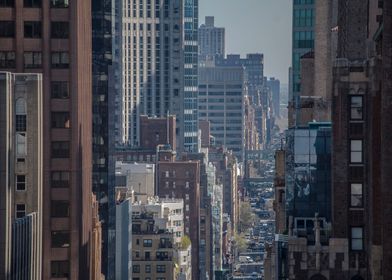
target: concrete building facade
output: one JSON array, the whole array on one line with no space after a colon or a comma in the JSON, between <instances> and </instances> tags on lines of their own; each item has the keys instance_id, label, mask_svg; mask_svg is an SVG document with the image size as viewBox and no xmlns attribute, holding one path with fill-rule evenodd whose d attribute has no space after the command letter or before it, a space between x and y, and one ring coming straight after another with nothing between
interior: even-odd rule
<instances>
[{"instance_id":1,"label":"concrete building facade","mask_svg":"<svg viewBox=\"0 0 392 280\"><path fill-rule=\"evenodd\" d=\"M91 37L91 3L87 1L72 2L66 1L12 1L15 5L5 5L0 8L1 29L7 31L0 36L0 52L7 56L7 63L1 67L8 71L20 73L42 73L43 103L43 174L42 182L43 190L43 247L42 278L49 279L59 265L69 272L69 278L89 278L92 273L92 263L97 260L90 258L93 249L91 245L92 221L92 207L91 203L92 187L92 111L85 108L92 108ZM57 236L68 246L59 246Z\"/></svg>"},{"instance_id":2,"label":"concrete building facade","mask_svg":"<svg viewBox=\"0 0 392 280\"><path fill-rule=\"evenodd\" d=\"M199 56L200 62L208 60L213 60L217 57L225 57L225 28L220 27L216 27L214 21L214 16L205 16L205 23L199 27Z\"/></svg>"},{"instance_id":3,"label":"concrete building facade","mask_svg":"<svg viewBox=\"0 0 392 280\"><path fill-rule=\"evenodd\" d=\"M43 106L42 74L12 74L8 72L0 72L0 150L1 160L0 199L0 219L1 223L0 238L0 279L19 279L19 277L25 277L29 279L42 279L42 266L43 188Z\"/></svg>"},{"instance_id":4,"label":"concrete building facade","mask_svg":"<svg viewBox=\"0 0 392 280\"><path fill-rule=\"evenodd\" d=\"M244 73L242 67L200 67L199 102L199 116L200 120L206 120L210 122L211 134L214 137L215 145L219 146L223 146L233 151L240 161L244 161L245 147L245 124L244 120L245 108L245 101L246 95L244 81Z\"/></svg>"},{"instance_id":5,"label":"concrete building facade","mask_svg":"<svg viewBox=\"0 0 392 280\"><path fill-rule=\"evenodd\" d=\"M166 2L162 0L153 2L145 0L146 1L123 1L122 14L122 27L119 33L122 37L121 44L123 64L119 64L118 69L122 73L122 77L118 79L123 86L117 89L121 92L122 100L121 105L117 109L122 111L122 142L127 145L134 146L139 146L140 140L140 115L163 117L169 113L176 115L177 125L178 149L183 150L196 151L198 131L197 122L197 97L198 47L197 43L198 9L198 0Z\"/></svg>"}]
</instances>

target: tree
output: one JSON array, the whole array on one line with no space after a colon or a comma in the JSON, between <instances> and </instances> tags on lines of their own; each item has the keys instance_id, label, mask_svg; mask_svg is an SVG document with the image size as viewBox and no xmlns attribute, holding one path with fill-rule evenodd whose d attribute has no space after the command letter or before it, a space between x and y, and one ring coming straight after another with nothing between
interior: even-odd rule
<instances>
[{"instance_id":1,"label":"tree","mask_svg":"<svg viewBox=\"0 0 392 280\"><path fill-rule=\"evenodd\" d=\"M239 227L240 232L244 232L253 226L253 225L255 221L255 216L253 212L252 211L251 206L249 202L242 202L240 206L240 229Z\"/></svg>"},{"instance_id":2,"label":"tree","mask_svg":"<svg viewBox=\"0 0 392 280\"><path fill-rule=\"evenodd\" d=\"M191 247L191 242L190 238L186 235L184 235L181 240L181 249L183 249L184 250L189 248L190 245Z\"/></svg>"},{"instance_id":3,"label":"tree","mask_svg":"<svg viewBox=\"0 0 392 280\"><path fill-rule=\"evenodd\" d=\"M236 246L238 254L239 253L246 252L247 248L248 248L246 239L244 235L242 234L235 234L234 238L235 242L235 246Z\"/></svg>"}]
</instances>

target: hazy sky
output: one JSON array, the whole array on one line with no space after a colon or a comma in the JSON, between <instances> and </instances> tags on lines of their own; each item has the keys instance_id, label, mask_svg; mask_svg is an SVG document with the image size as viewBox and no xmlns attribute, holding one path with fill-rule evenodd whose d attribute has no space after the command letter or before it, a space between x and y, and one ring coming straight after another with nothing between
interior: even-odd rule
<instances>
[{"instance_id":1,"label":"hazy sky","mask_svg":"<svg viewBox=\"0 0 392 280\"><path fill-rule=\"evenodd\" d=\"M226 53L238 53L242 54L259 52L264 53L265 68L265 76L274 76L280 79L282 83L287 83L288 79L288 68L291 63L291 26L292 0L199 0L200 12L200 24L204 23L205 16L215 16L215 26L226 27Z\"/></svg>"}]
</instances>

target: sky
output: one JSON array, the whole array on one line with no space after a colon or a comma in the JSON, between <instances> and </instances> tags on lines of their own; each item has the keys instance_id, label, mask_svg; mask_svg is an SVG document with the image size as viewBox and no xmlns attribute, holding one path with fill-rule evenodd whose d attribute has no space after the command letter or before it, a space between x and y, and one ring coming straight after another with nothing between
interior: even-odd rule
<instances>
[{"instance_id":1,"label":"sky","mask_svg":"<svg viewBox=\"0 0 392 280\"><path fill-rule=\"evenodd\" d=\"M239 53L242 55L259 52L264 54L264 65L265 76L270 77L277 77L283 83L288 83L288 69L291 64L291 36L292 0L199 0L199 24L204 23L205 16L215 16L215 26L226 28L226 54Z\"/></svg>"}]
</instances>

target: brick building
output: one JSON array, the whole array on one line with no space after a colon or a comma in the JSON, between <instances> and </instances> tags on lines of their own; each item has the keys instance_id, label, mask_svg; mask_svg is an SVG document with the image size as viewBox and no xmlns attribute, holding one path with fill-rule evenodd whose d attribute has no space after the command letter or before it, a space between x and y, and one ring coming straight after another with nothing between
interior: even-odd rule
<instances>
[{"instance_id":1,"label":"brick building","mask_svg":"<svg viewBox=\"0 0 392 280\"><path fill-rule=\"evenodd\" d=\"M92 242L92 169L92 104L91 5L91 1L75 1L71 3L65 0L51 1L4 1L0 8L0 56L5 58L0 65L3 70L20 73L42 73L43 103L43 191L43 246L42 279L48 279L57 273L60 266L61 275L73 279L89 279L92 274L92 262L98 261L91 258ZM60 232L66 246L52 247Z\"/></svg>"},{"instance_id":2,"label":"brick building","mask_svg":"<svg viewBox=\"0 0 392 280\"><path fill-rule=\"evenodd\" d=\"M175 198L184 200L184 218L185 234L189 236L192 243L192 256L199 256L200 224L200 161L161 161L157 163L157 195L162 198ZM197 257L192 258L192 279L199 279L200 272L199 269L199 258Z\"/></svg>"}]
</instances>

